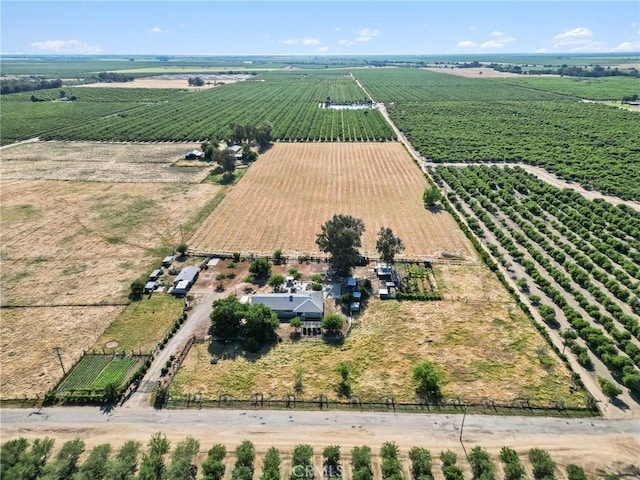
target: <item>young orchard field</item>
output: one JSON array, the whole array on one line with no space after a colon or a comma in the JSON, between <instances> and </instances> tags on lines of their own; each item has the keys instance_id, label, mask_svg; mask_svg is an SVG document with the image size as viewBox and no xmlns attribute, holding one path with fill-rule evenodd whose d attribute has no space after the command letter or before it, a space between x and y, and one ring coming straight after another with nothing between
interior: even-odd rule
<instances>
[{"instance_id":1,"label":"young orchard field","mask_svg":"<svg viewBox=\"0 0 640 480\"><path fill-rule=\"evenodd\" d=\"M218 431L213 435L178 437L164 431L157 432L149 439L132 432L106 443L97 443L91 435L83 439L79 436L65 441L60 439L71 435L32 438L23 432L10 439L5 439L1 447L3 479L11 480L27 478L21 472L41 471L39 478L57 478L63 480L74 478L133 478L137 470L139 479L162 478L169 480L221 480L228 478L243 480L337 478L370 480L411 478L456 480L470 477L491 480L502 478L498 472L503 468L507 480L519 480L526 477L526 471L533 471L534 478L557 479L556 474L569 480L585 480L586 473L615 471L620 474L634 469L627 459L635 449L622 453L619 446L612 457L602 460L603 454L610 454L612 441L607 438L605 452L598 451L596 457L576 454L575 446L570 453L564 448L552 448L550 452L540 447L523 446L513 440L509 442L514 448L490 441L479 445L475 439L468 451L447 441L438 444L430 438L411 443L404 439L390 440L396 436L391 433L380 441L370 436L352 435L351 439L333 439L328 435L305 437L301 444L290 438L277 438L265 432L225 441L226 433ZM130 474L116 475L109 472Z\"/></svg>"},{"instance_id":2,"label":"young orchard field","mask_svg":"<svg viewBox=\"0 0 640 480\"><path fill-rule=\"evenodd\" d=\"M444 252L455 253L465 258L476 258L473 248L447 212L442 211L435 213L423 208L422 193L426 185L425 179L400 143L337 143L328 145L305 143L301 144L277 144L251 167L238 185L234 186L219 206L198 228L188 242L191 248L204 251L249 252L261 255L271 255L277 248L292 256L304 254L321 255L315 241L321 225L335 214L349 214L363 219L366 228L361 251L368 256L377 256L375 245L380 227L390 227L403 241L406 248L401 256L418 259Z\"/></svg>"},{"instance_id":3,"label":"young orchard field","mask_svg":"<svg viewBox=\"0 0 640 480\"><path fill-rule=\"evenodd\" d=\"M604 365L615 379L636 393L640 393L640 243L640 214L626 207L617 207L602 201L590 201L570 190L559 190L518 169L491 167L438 167L436 173L455 193L448 197L465 215L470 229L488 241L488 247L494 256L506 266L511 266L509 259L518 264L524 282L519 283L522 290L536 296L531 302L552 329L564 328L563 337L580 364L588 369Z\"/></svg>"}]
</instances>

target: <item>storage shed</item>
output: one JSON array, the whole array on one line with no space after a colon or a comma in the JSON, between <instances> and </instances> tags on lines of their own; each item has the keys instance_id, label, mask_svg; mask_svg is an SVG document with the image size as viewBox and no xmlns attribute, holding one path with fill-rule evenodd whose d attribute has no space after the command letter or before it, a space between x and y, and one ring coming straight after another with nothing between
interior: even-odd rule
<instances>
[{"instance_id":1,"label":"storage shed","mask_svg":"<svg viewBox=\"0 0 640 480\"><path fill-rule=\"evenodd\" d=\"M186 295L190 287L191 286L187 280L182 280L176 284L173 288L172 292L171 293L176 296L182 296Z\"/></svg>"},{"instance_id":2,"label":"storage shed","mask_svg":"<svg viewBox=\"0 0 640 480\"><path fill-rule=\"evenodd\" d=\"M156 269L150 274L149 279L151 281L155 281L161 276L163 272L162 269Z\"/></svg>"}]
</instances>

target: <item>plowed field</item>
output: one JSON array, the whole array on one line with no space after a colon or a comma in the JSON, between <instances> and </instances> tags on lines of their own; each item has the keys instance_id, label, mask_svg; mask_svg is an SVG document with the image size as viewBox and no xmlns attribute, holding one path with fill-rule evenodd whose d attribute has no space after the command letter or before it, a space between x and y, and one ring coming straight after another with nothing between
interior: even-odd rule
<instances>
[{"instance_id":1,"label":"plowed field","mask_svg":"<svg viewBox=\"0 0 640 480\"><path fill-rule=\"evenodd\" d=\"M403 241L406 248L402 256L409 258L436 256L448 252L475 259L476 255L471 245L449 214L444 211L433 212L424 208L421 198L427 182L401 143L363 143L331 143L277 144L250 167L240 183L232 189L214 212L201 225L189 241L190 248L212 252L239 252L269 255L279 248L289 257L304 254L321 255L314 241L323 223L335 214L349 214L363 219L366 229L361 250L366 256L376 256L375 244L380 227L390 227Z\"/></svg>"}]
</instances>

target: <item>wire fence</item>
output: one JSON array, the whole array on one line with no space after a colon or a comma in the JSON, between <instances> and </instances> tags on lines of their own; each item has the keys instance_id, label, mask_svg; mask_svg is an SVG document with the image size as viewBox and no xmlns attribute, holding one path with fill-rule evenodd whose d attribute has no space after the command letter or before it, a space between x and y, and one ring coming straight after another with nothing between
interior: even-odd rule
<instances>
[{"instance_id":1,"label":"wire fence","mask_svg":"<svg viewBox=\"0 0 640 480\"><path fill-rule=\"evenodd\" d=\"M251 399L237 399L227 395L220 395L218 399L208 399L196 394L178 399L169 398L163 406L167 408L180 409L186 408L201 409L221 408L247 410L337 410L418 413L464 413L541 416L582 417L600 416L600 412L596 404L590 402L585 408L567 407L561 402L546 406L535 405L526 399L517 400L509 404L501 404L491 400L487 400L480 402L466 402L459 399L450 399L438 401L434 401L427 399L419 399L414 402L396 402L392 396L375 402L363 401L357 396L346 400L331 400L324 396L313 399L299 399L293 394L281 399L265 399L262 394L255 394Z\"/></svg>"}]
</instances>

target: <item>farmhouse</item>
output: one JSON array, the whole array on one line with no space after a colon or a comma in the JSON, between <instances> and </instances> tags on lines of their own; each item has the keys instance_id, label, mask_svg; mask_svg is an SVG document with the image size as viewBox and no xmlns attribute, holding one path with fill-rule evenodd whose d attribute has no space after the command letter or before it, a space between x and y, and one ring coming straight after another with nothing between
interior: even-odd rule
<instances>
[{"instance_id":1,"label":"farmhouse","mask_svg":"<svg viewBox=\"0 0 640 480\"><path fill-rule=\"evenodd\" d=\"M321 319L324 314L324 300L322 292L310 291L304 291L293 293L257 293L252 296L250 300L252 305L259 304L265 305L272 309L278 316L281 320L293 318L297 316L304 320Z\"/></svg>"},{"instance_id":2,"label":"farmhouse","mask_svg":"<svg viewBox=\"0 0 640 480\"><path fill-rule=\"evenodd\" d=\"M187 288L191 287L198 277L199 273L199 269L193 266L189 266L182 269L179 274L175 277L174 282L174 287L177 287L181 282L186 281L187 283Z\"/></svg>"},{"instance_id":3,"label":"farmhouse","mask_svg":"<svg viewBox=\"0 0 640 480\"><path fill-rule=\"evenodd\" d=\"M228 148L228 150L232 152L233 155L236 160L241 160L242 158L242 154L241 152L243 147L239 145L233 145Z\"/></svg>"}]
</instances>

